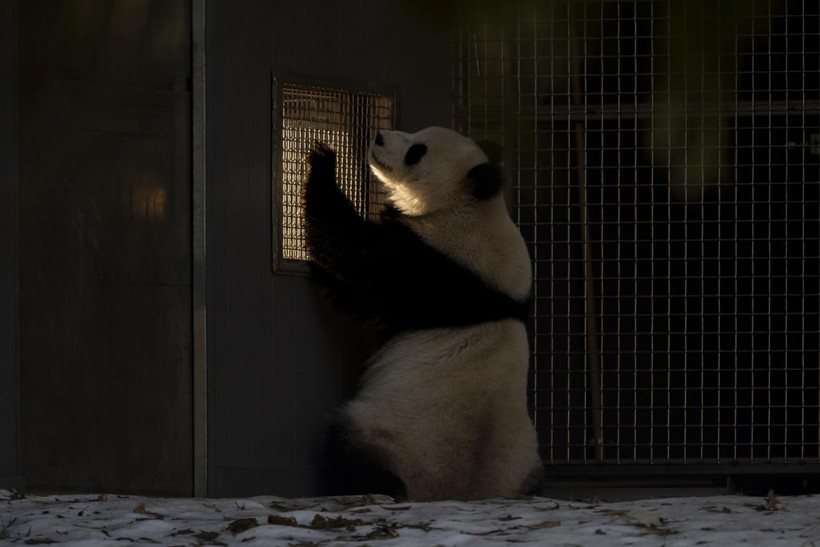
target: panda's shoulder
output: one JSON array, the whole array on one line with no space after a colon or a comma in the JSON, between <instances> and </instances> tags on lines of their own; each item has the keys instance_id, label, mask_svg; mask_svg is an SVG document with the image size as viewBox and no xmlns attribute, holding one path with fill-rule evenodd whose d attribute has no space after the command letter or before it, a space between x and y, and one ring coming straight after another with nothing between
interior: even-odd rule
<instances>
[{"instance_id":1,"label":"panda's shoulder","mask_svg":"<svg viewBox=\"0 0 820 547\"><path fill-rule=\"evenodd\" d=\"M433 246L421 235L408 224L404 216L393 208L385 208L380 217L379 228L382 233L386 244L391 247L385 250L387 255L401 257L401 261L405 263L423 265L432 261L437 262L449 263L453 261Z\"/></svg>"}]
</instances>

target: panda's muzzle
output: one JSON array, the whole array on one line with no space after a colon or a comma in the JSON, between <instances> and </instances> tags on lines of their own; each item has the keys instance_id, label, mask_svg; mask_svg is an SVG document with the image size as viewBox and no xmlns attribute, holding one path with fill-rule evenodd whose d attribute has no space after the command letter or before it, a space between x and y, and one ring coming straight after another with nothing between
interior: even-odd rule
<instances>
[{"instance_id":1,"label":"panda's muzzle","mask_svg":"<svg viewBox=\"0 0 820 547\"><path fill-rule=\"evenodd\" d=\"M392 166L389 165L380 160L375 153L371 149L369 156L370 162L376 166L380 169L386 172L392 172L393 170Z\"/></svg>"}]
</instances>

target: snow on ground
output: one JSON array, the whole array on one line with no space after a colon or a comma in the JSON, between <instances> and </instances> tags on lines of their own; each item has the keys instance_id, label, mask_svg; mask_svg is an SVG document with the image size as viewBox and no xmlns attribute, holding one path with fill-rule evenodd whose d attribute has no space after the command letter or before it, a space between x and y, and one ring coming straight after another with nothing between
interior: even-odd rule
<instances>
[{"instance_id":1,"label":"snow on ground","mask_svg":"<svg viewBox=\"0 0 820 547\"><path fill-rule=\"evenodd\" d=\"M396 503L389 497L377 496L290 499L268 496L239 499L181 499L110 495L58 495L22 498L0 489L0 544L58 544L95 547L112 545L232 545L299 546L330 545L411 546L456 545L479 546L522 544L558 546L643 546L744 545L806 547L820 547L820 496L770 497L717 496L657 499L612 503L588 503L541 498L468 502Z\"/></svg>"}]
</instances>

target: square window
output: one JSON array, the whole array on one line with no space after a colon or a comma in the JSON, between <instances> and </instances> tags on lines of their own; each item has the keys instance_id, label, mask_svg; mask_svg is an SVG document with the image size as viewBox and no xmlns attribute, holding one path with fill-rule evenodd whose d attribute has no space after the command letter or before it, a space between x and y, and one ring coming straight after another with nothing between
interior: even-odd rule
<instances>
[{"instance_id":1,"label":"square window","mask_svg":"<svg viewBox=\"0 0 820 547\"><path fill-rule=\"evenodd\" d=\"M273 78L273 269L279 273L306 273L308 256L304 236L304 220L301 199L301 187L307 172L306 156L318 140L337 152L337 183L363 217L376 216L384 200L383 192L369 170L366 159L369 143L376 131L395 127L396 94L389 91L334 86Z\"/></svg>"}]
</instances>

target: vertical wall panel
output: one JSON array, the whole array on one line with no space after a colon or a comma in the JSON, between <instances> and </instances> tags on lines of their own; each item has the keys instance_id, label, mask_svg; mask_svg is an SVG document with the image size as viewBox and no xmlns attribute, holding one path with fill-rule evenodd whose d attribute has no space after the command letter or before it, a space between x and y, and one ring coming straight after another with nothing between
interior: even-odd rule
<instances>
[{"instance_id":1,"label":"vertical wall panel","mask_svg":"<svg viewBox=\"0 0 820 547\"><path fill-rule=\"evenodd\" d=\"M0 440L0 488L21 488L19 453L19 387L18 320L17 184L16 68L16 0L0 0L0 121L0 178Z\"/></svg>"},{"instance_id":2,"label":"vertical wall panel","mask_svg":"<svg viewBox=\"0 0 820 547\"><path fill-rule=\"evenodd\" d=\"M411 131L431 124L450 125L449 35L406 10L413 2L365 0L243 1L211 0L207 3L208 189L208 233L209 491L213 495L243 495L253 493L296 495L315 493L318 447L326 415L350 389L355 370L366 354L366 337L322 301L321 295L306 277L273 274L271 270L271 74L276 71L324 79L393 85L399 87L402 127Z\"/></svg>"}]
</instances>

